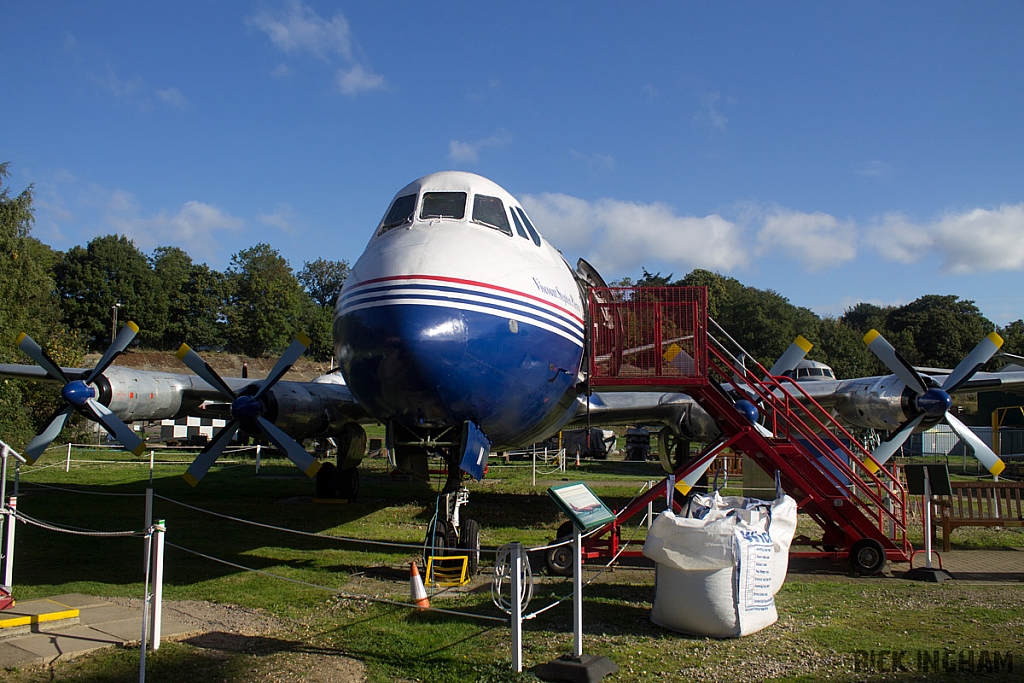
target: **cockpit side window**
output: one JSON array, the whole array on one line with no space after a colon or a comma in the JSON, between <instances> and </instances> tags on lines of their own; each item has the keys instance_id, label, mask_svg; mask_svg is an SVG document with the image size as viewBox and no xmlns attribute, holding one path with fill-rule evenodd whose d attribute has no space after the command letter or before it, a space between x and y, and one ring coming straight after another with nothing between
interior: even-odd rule
<instances>
[{"instance_id":1,"label":"cockpit side window","mask_svg":"<svg viewBox=\"0 0 1024 683\"><path fill-rule=\"evenodd\" d=\"M511 211L511 214L516 226L516 230L519 236L525 239L530 239L524 228L522 223L516 213L514 207Z\"/></svg>"},{"instance_id":2,"label":"cockpit side window","mask_svg":"<svg viewBox=\"0 0 1024 683\"><path fill-rule=\"evenodd\" d=\"M496 197L477 195L474 200L473 215L473 221L500 230L511 237L512 231L502 201Z\"/></svg>"},{"instance_id":3,"label":"cockpit side window","mask_svg":"<svg viewBox=\"0 0 1024 683\"><path fill-rule=\"evenodd\" d=\"M416 203L417 195L413 194L399 197L394 201L390 209L382 221L380 228L379 234L382 234L396 227L403 225L412 221Z\"/></svg>"},{"instance_id":4,"label":"cockpit side window","mask_svg":"<svg viewBox=\"0 0 1024 683\"><path fill-rule=\"evenodd\" d=\"M521 218L533 241L537 246L541 246L541 240L539 234L529 220L524 211L520 208L516 206L516 210Z\"/></svg>"},{"instance_id":5,"label":"cockpit side window","mask_svg":"<svg viewBox=\"0 0 1024 683\"><path fill-rule=\"evenodd\" d=\"M425 192L423 196L423 200L420 215L420 219L442 218L461 219L465 217L467 193L463 192Z\"/></svg>"}]
</instances>

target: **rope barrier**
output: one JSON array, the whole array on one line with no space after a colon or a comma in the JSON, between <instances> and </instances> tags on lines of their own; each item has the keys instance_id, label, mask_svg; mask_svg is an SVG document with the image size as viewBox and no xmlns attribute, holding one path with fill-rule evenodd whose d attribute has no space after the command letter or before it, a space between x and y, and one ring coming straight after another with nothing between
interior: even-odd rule
<instances>
[{"instance_id":1,"label":"rope barrier","mask_svg":"<svg viewBox=\"0 0 1024 683\"><path fill-rule=\"evenodd\" d=\"M8 513L15 519L27 524L51 531L81 536L100 537L144 537L150 535L151 531L124 531L108 532L67 527L35 519L19 511Z\"/></svg>"},{"instance_id":2,"label":"rope barrier","mask_svg":"<svg viewBox=\"0 0 1024 683\"><path fill-rule=\"evenodd\" d=\"M39 488L76 494L100 496L121 497L144 497L145 493L115 493L109 492L87 491L82 490L56 486L34 482L23 482L23 484L30 488Z\"/></svg>"},{"instance_id":3,"label":"rope barrier","mask_svg":"<svg viewBox=\"0 0 1024 683\"><path fill-rule=\"evenodd\" d=\"M252 568L212 556L171 543L166 541L166 545L201 558L216 562L238 569L258 574L311 588L327 591L340 596L346 599L376 602L425 611L430 611L476 619L505 623L508 620L503 618L432 607L421 608L414 603L405 602L372 596L348 593L342 590L287 577L262 570Z\"/></svg>"}]
</instances>

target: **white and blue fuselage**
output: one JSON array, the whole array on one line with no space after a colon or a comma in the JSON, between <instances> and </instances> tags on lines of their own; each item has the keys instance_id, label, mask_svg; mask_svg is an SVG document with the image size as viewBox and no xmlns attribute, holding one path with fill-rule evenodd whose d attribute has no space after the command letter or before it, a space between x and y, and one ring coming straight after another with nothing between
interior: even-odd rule
<instances>
[{"instance_id":1,"label":"white and blue fuselage","mask_svg":"<svg viewBox=\"0 0 1024 683\"><path fill-rule=\"evenodd\" d=\"M554 433L575 415L579 373L584 353L584 303L573 272L560 253L539 235L517 200L493 182L468 172L443 172L425 176L399 191L359 260L352 269L337 302L334 323L335 349L349 390L376 420L410 429L441 429L472 422L498 450L525 445Z\"/></svg>"}]
</instances>

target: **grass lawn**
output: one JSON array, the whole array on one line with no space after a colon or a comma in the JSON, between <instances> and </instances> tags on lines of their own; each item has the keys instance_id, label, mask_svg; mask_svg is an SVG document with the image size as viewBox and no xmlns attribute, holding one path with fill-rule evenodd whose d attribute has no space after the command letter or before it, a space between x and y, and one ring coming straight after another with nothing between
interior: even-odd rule
<instances>
[{"instance_id":1,"label":"grass lawn","mask_svg":"<svg viewBox=\"0 0 1024 683\"><path fill-rule=\"evenodd\" d=\"M408 563L420 554L416 548L364 545L253 526L186 507L322 535L419 545L434 509L438 485L393 478L381 458L363 462L360 501L349 504L316 504L311 499L314 486L285 461L264 461L258 476L252 460L219 463L194 490L180 478L190 456L159 453L154 471L155 517L168 520L165 599L214 601L264 610L282 621L282 631L251 650L212 653L194 644L169 642L147 658L147 681L223 681L278 680L269 673L278 651L321 657L345 655L364 661L370 681L532 681L532 675L511 673L508 625L447 614L423 613L354 596L408 599ZM609 656L621 669L610 681L695 680L859 681L864 680L962 680L965 673L944 671L962 665L977 680L1020 680L1024 673L1024 585L923 584L883 577L856 580L839 571L812 576L792 574L776 598L780 618L777 624L743 639L719 640L682 636L649 622L655 576L649 569L620 569L602 574L586 591L584 652ZM649 480L661 478L657 463L593 462L562 473L546 462L534 488L528 461L493 462L487 480L470 486L469 516L480 521L485 549L516 540L530 547L550 541L563 520L545 491L553 483L585 479L611 507L622 508ZM53 452L21 472L19 512L66 527L110 531L142 528L149 459L87 450L74 451L70 473ZM18 527L14 593L21 600L76 591L101 596L143 596L142 543L137 539L107 539L61 534L22 524ZM3 681L69 680L94 683L138 680L138 650L108 649L53 668L3 672ZM571 651L572 616L568 600L525 624L524 661L529 668ZM471 614L499 616L491 602L488 576L494 555L484 552L482 573L469 590L432 596L432 604ZM1024 546L1020 530L962 530L953 539L961 547L1007 548ZM559 578L539 577L529 612L571 592L571 583ZM206 559L201 554L296 581L291 582Z\"/></svg>"}]
</instances>

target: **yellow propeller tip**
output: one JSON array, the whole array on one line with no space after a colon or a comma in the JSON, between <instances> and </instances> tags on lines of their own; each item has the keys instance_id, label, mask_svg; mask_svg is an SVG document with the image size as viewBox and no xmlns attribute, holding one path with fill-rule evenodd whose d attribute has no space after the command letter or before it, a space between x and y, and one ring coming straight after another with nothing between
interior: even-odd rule
<instances>
[{"instance_id":1,"label":"yellow propeller tip","mask_svg":"<svg viewBox=\"0 0 1024 683\"><path fill-rule=\"evenodd\" d=\"M141 456L145 451L146 447L146 443L142 442L131 452L137 456Z\"/></svg>"},{"instance_id":2,"label":"yellow propeller tip","mask_svg":"<svg viewBox=\"0 0 1024 683\"><path fill-rule=\"evenodd\" d=\"M319 461L314 461L304 472L308 478L312 478L316 476L321 467L322 463Z\"/></svg>"},{"instance_id":3,"label":"yellow propeller tip","mask_svg":"<svg viewBox=\"0 0 1024 683\"><path fill-rule=\"evenodd\" d=\"M865 344L869 345L881 334L875 329L871 329L863 338Z\"/></svg>"},{"instance_id":4,"label":"yellow propeller tip","mask_svg":"<svg viewBox=\"0 0 1024 683\"><path fill-rule=\"evenodd\" d=\"M881 468L879 464L875 461L873 457L869 457L868 459L864 461L864 466L870 473L874 474L878 472Z\"/></svg>"},{"instance_id":5,"label":"yellow propeller tip","mask_svg":"<svg viewBox=\"0 0 1024 683\"><path fill-rule=\"evenodd\" d=\"M995 332L993 332L988 335L988 339L994 343L997 348L999 348L1003 345L1004 341L1002 337Z\"/></svg>"},{"instance_id":6,"label":"yellow propeller tip","mask_svg":"<svg viewBox=\"0 0 1024 683\"><path fill-rule=\"evenodd\" d=\"M20 345L24 339L28 337L27 333L23 332L17 336L16 341L16 345L20 346Z\"/></svg>"},{"instance_id":7,"label":"yellow propeller tip","mask_svg":"<svg viewBox=\"0 0 1024 683\"><path fill-rule=\"evenodd\" d=\"M794 342L800 348L806 353L810 351L813 346L814 345L801 335L798 335Z\"/></svg>"},{"instance_id":8,"label":"yellow propeller tip","mask_svg":"<svg viewBox=\"0 0 1024 683\"><path fill-rule=\"evenodd\" d=\"M693 487L683 481L681 481L676 483L675 488L683 495L687 495L692 488Z\"/></svg>"},{"instance_id":9,"label":"yellow propeller tip","mask_svg":"<svg viewBox=\"0 0 1024 683\"><path fill-rule=\"evenodd\" d=\"M128 321L126 324L127 327L131 329L134 333L138 333L140 328L137 324L132 321Z\"/></svg>"},{"instance_id":10,"label":"yellow propeller tip","mask_svg":"<svg viewBox=\"0 0 1024 683\"><path fill-rule=\"evenodd\" d=\"M989 470L992 475L997 477L1005 468L1005 463L1000 459L998 459Z\"/></svg>"},{"instance_id":11,"label":"yellow propeller tip","mask_svg":"<svg viewBox=\"0 0 1024 683\"><path fill-rule=\"evenodd\" d=\"M312 343L310 338L305 334L301 332L297 334L296 339L301 342L304 346L309 347Z\"/></svg>"},{"instance_id":12,"label":"yellow propeller tip","mask_svg":"<svg viewBox=\"0 0 1024 683\"><path fill-rule=\"evenodd\" d=\"M182 475L182 478L192 487L196 487L198 484L198 479L194 477L191 473L187 472Z\"/></svg>"},{"instance_id":13,"label":"yellow propeller tip","mask_svg":"<svg viewBox=\"0 0 1024 683\"><path fill-rule=\"evenodd\" d=\"M183 343L179 348L175 354L178 359L183 360L188 354L191 350L188 345Z\"/></svg>"}]
</instances>

